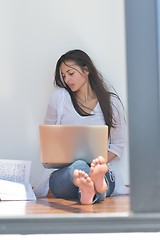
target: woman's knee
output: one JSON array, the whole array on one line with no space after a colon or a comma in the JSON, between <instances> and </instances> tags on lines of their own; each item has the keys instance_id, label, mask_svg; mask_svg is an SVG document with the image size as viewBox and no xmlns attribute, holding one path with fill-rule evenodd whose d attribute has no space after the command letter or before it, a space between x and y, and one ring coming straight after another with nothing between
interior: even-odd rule
<instances>
[{"instance_id":1,"label":"woman's knee","mask_svg":"<svg viewBox=\"0 0 160 240\"><path fill-rule=\"evenodd\" d=\"M82 170L89 174L90 168L89 170L89 165L83 160L77 160L75 161L71 164L69 168L70 168L70 169L72 173L75 169Z\"/></svg>"}]
</instances>

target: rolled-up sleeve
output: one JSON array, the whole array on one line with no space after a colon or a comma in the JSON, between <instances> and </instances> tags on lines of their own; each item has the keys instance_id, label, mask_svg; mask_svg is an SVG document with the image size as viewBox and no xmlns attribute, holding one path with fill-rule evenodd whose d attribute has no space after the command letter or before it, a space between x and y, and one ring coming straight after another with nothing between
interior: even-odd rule
<instances>
[{"instance_id":1,"label":"rolled-up sleeve","mask_svg":"<svg viewBox=\"0 0 160 240\"><path fill-rule=\"evenodd\" d=\"M122 154L124 148L126 144L126 124L125 111L121 102L116 97L112 97L111 100L113 112L114 121L115 123L115 127L111 129L110 133L108 151L109 151L115 154L120 158Z\"/></svg>"}]
</instances>

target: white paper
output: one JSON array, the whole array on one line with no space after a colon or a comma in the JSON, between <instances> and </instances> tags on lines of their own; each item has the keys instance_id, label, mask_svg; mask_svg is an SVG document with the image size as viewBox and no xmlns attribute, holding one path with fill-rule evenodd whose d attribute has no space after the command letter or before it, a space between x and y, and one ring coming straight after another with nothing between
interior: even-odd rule
<instances>
[{"instance_id":1,"label":"white paper","mask_svg":"<svg viewBox=\"0 0 160 240\"><path fill-rule=\"evenodd\" d=\"M36 200L36 198L31 186L29 182L31 166L31 161L14 160L4 159L0 159L0 200Z\"/></svg>"},{"instance_id":2,"label":"white paper","mask_svg":"<svg viewBox=\"0 0 160 240\"><path fill-rule=\"evenodd\" d=\"M29 183L27 187L23 184L21 183L17 183L5 180L1 180L0 178L0 200L32 200L36 200L36 198L31 186L30 183Z\"/></svg>"}]
</instances>

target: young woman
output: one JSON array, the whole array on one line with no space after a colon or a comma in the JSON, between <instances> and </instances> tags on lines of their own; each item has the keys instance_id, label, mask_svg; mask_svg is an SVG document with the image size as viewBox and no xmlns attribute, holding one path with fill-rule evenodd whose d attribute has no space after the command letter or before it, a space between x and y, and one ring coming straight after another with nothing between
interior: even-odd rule
<instances>
[{"instance_id":1,"label":"young woman","mask_svg":"<svg viewBox=\"0 0 160 240\"><path fill-rule=\"evenodd\" d=\"M89 56L83 50L71 50L61 56L57 62L55 73L55 88L50 98L44 124L80 125L102 125L106 124L108 127L108 163L106 163L104 158L100 156L93 160L90 166L82 159L77 160L72 164L66 167L59 169L49 171L49 180L46 176L46 181L48 181L48 187L46 187L43 196L47 193L49 188L55 197L69 199L79 199L81 204L90 204L99 202L115 193L115 194L128 193L124 185L122 176L120 174L117 163L121 156L125 143L125 121L123 109L121 102L117 95L114 93L109 91L101 75L97 70Z\"/></svg>"}]
</instances>

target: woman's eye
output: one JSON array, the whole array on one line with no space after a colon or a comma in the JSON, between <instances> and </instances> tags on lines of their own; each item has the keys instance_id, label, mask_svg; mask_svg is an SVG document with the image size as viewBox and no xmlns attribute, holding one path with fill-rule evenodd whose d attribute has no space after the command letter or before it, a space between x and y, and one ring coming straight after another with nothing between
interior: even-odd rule
<instances>
[{"instance_id":1,"label":"woman's eye","mask_svg":"<svg viewBox=\"0 0 160 240\"><path fill-rule=\"evenodd\" d=\"M75 72L71 72L70 74L69 72L69 75L73 75L74 73Z\"/></svg>"}]
</instances>

